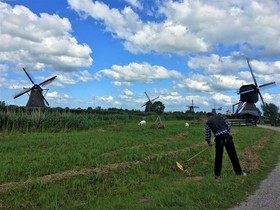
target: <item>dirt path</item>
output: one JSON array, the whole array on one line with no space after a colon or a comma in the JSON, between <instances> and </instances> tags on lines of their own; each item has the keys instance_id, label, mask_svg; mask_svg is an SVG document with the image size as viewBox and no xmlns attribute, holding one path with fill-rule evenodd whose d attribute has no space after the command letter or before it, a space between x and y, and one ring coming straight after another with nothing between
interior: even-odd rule
<instances>
[{"instance_id":1,"label":"dirt path","mask_svg":"<svg viewBox=\"0 0 280 210\"><path fill-rule=\"evenodd\" d=\"M279 186L280 180L280 161L276 167L266 179L262 181L258 190L252 195L247 198L247 200L236 207L231 209L232 210L254 210L258 209L265 210L279 210L280 208L280 184ZM280 132L280 127L275 127L260 125L258 125L258 127L275 130Z\"/></svg>"}]
</instances>

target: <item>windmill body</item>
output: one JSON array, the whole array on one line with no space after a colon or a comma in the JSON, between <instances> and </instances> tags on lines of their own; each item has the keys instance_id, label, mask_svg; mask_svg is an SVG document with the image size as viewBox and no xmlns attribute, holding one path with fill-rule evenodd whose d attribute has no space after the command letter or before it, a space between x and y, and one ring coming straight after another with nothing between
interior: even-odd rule
<instances>
[{"instance_id":1,"label":"windmill body","mask_svg":"<svg viewBox=\"0 0 280 210\"><path fill-rule=\"evenodd\" d=\"M32 89L27 103L26 106L27 107L46 107L46 105L42 96L42 89L40 88L36 88Z\"/></svg>"},{"instance_id":2,"label":"windmill body","mask_svg":"<svg viewBox=\"0 0 280 210\"><path fill-rule=\"evenodd\" d=\"M142 107L146 106L145 107L145 112L150 112L151 110L151 108L154 100L155 101L158 97L159 99L159 96L151 100L146 92L145 93L145 94L148 99L148 101L143 104Z\"/></svg>"},{"instance_id":3,"label":"windmill body","mask_svg":"<svg viewBox=\"0 0 280 210\"><path fill-rule=\"evenodd\" d=\"M222 110L222 107L216 108L214 107L211 112L212 112L212 114L216 115L217 114L216 110L220 110L218 111Z\"/></svg>"},{"instance_id":4,"label":"windmill body","mask_svg":"<svg viewBox=\"0 0 280 210\"><path fill-rule=\"evenodd\" d=\"M266 103L265 103L260 91L261 88L275 84L275 82L270 82L259 86L253 73L250 63L249 59L247 59L247 63L254 81L254 84L250 84L241 86L239 90L240 97L240 101L237 103L233 105L233 112L236 117L239 115L245 117L246 120L258 120L260 116L260 114L255 104L259 101L259 97L260 98L264 106L266 106ZM234 106L235 106L238 105L236 112L234 112Z\"/></svg>"},{"instance_id":5,"label":"windmill body","mask_svg":"<svg viewBox=\"0 0 280 210\"><path fill-rule=\"evenodd\" d=\"M14 99L23 95L30 92L29 99L26 105L26 107L46 107L46 105L50 105L49 104L43 94L43 90L42 86L46 85L52 82L56 77L57 76L54 76L44 81L39 84L36 84L32 79L25 68L23 68L24 71L27 76L33 85L31 88L29 88L25 89L14 96Z\"/></svg>"},{"instance_id":6,"label":"windmill body","mask_svg":"<svg viewBox=\"0 0 280 210\"><path fill-rule=\"evenodd\" d=\"M194 114L194 109L196 108L200 108L198 106L194 106L193 101L192 99L192 105L186 107L190 108L189 109L188 112Z\"/></svg>"},{"instance_id":7,"label":"windmill body","mask_svg":"<svg viewBox=\"0 0 280 210\"><path fill-rule=\"evenodd\" d=\"M152 102L151 101L147 101L145 105L145 112L150 112L151 110Z\"/></svg>"},{"instance_id":8,"label":"windmill body","mask_svg":"<svg viewBox=\"0 0 280 210\"><path fill-rule=\"evenodd\" d=\"M253 103L257 103L258 101L258 92L256 88L255 89L255 85L251 84L247 85L244 85L240 87L239 93L244 93L240 95L240 101L245 102Z\"/></svg>"}]
</instances>

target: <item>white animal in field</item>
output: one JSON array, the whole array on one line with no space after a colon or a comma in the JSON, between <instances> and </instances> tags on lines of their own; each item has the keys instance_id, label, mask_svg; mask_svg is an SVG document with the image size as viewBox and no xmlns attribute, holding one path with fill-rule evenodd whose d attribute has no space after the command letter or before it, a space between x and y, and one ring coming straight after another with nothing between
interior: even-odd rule
<instances>
[{"instance_id":1,"label":"white animal in field","mask_svg":"<svg viewBox=\"0 0 280 210\"><path fill-rule=\"evenodd\" d=\"M144 120L141 121L137 124L141 126L142 126L146 125L146 121Z\"/></svg>"},{"instance_id":2,"label":"white animal in field","mask_svg":"<svg viewBox=\"0 0 280 210\"><path fill-rule=\"evenodd\" d=\"M187 121L185 124L186 127L189 127L189 123Z\"/></svg>"}]
</instances>

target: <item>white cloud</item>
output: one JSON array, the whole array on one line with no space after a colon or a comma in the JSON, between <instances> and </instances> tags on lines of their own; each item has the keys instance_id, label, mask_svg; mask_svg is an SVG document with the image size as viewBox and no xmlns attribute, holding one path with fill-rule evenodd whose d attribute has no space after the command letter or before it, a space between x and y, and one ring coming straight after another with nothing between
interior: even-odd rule
<instances>
[{"instance_id":1,"label":"white cloud","mask_svg":"<svg viewBox=\"0 0 280 210\"><path fill-rule=\"evenodd\" d=\"M98 100L106 102L113 102L114 101L114 97L112 96L106 96L102 97L98 97Z\"/></svg>"},{"instance_id":2,"label":"white cloud","mask_svg":"<svg viewBox=\"0 0 280 210\"><path fill-rule=\"evenodd\" d=\"M164 67L155 65L153 66L147 63L131 63L125 66L113 65L111 69L107 69L101 70L97 73L97 77L101 79L104 75L105 76L119 82L115 83L116 84L120 85L129 84L133 82L148 83L153 83L154 80L160 80L174 78L180 78L182 75L178 72L174 70L168 70ZM122 83L125 82L127 83Z\"/></svg>"},{"instance_id":3,"label":"white cloud","mask_svg":"<svg viewBox=\"0 0 280 210\"><path fill-rule=\"evenodd\" d=\"M214 92L218 92L232 90L238 89L244 82L244 81L237 78L236 76L232 75L219 75L217 74L206 76L198 74L189 74L188 77L175 84L175 86L181 88L185 88L201 92L210 92L208 93Z\"/></svg>"},{"instance_id":4,"label":"white cloud","mask_svg":"<svg viewBox=\"0 0 280 210\"><path fill-rule=\"evenodd\" d=\"M241 59L236 59L234 55L230 56L220 56L216 54L212 54L208 56L198 56L190 57L190 58L187 63L188 67L195 70L196 69L202 69L207 73L211 73L215 74L219 73L228 74L232 74L236 72L238 72L241 67L244 67L245 62L245 58Z\"/></svg>"},{"instance_id":5,"label":"white cloud","mask_svg":"<svg viewBox=\"0 0 280 210\"><path fill-rule=\"evenodd\" d=\"M61 94L55 91L53 92L49 92L45 95L49 98L56 99L70 99L71 97L69 95L65 94Z\"/></svg>"},{"instance_id":6,"label":"white cloud","mask_svg":"<svg viewBox=\"0 0 280 210\"><path fill-rule=\"evenodd\" d=\"M77 40L71 34L72 31L71 24L67 18L62 18L57 15L52 15L44 13L37 15L24 6L19 6L19 5L12 7L6 3L0 2L0 15L2 20L1 24L0 39L6 42L1 42L0 51L0 59L2 62L6 61L17 64L20 66L30 66L34 69L40 69L47 67L57 71L73 71L80 67L87 67L92 65L91 51L90 47L85 44L78 44Z\"/></svg>"},{"instance_id":7,"label":"white cloud","mask_svg":"<svg viewBox=\"0 0 280 210\"><path fill-rule=\"evenodd\" d=\"M159 22L152 21L146 22L134 11L129 6L121 10L114 8L110 8L103 3L97 1L93 2L90 0L68 0L69 5L78 12L85 13L95 19L104 23L107 30L112 33L114 38L124 40L124 45L130 52L137 53L160 52L185 53L208 52L213 51L217 44L223 44L219 46L237 46L247 55L263 56L278 55L280 51L279 30L280 25L278 19L280 19L279 4L273 0L263 1L259 0L251 1L238 1L233 4L229 1L209 1L203 0L191 1L187 0L177 1L166 1L161 5L158 6L158 10L154 17L161 15L165 17Z\"/></svg>"},{"instance_id":8,"label":"white cloud","mask_svg":"<svg viewBox=\"0 0 280 210\"><path fill-rule=\"evenodd\" d=\"M66 104L64 105L69 106L68 104L74 99L67 94L59 93L56 91L52 91L54 92L47 92L45 96L45 97L47 101L52 101L50 102L54 105L55 103L57 106L61 106L62 104Z\"/></svg>"},{"instance_id":9,"label":"white cloud","mask_svg":"<svg viewBox=\"0 0 280 210\"><path fill-rule=\"evenodd\" d=\"M124 0L132 6L139 9L142 9L143 7L140 2L139 0Z\"/></svg>"},{"instance_id":10,"label":"white cloud","mask_svg":"<svg viewBox=\"0 0 280 210\"><path fill-rule=\"evenodd\" d=\"M104 22L107 31L111 32L115 37L124 40L124 45L130 52L135 53L141 52L146 53L153 51L157 51L162 52L162 51L182 53L187 52L206 52L208 49L208 44L204 42L204 38L197 36L188 30L186 26L178 24L173 24L172 21L168 21L160 23L152 22L146 23L141 20L138 14L133 11L130 7L126 7L122 10L115 9L111 9L103 3L97 1L93 2L86 0L79 1L77 0L68 0L68 2L73 9L81 13L85 13L98 20Z\"/></svg>"},{"instance_id":11,"label":"white cloud","mask_svg":"<svg viewBox=\"0 0 280 210\"><path fill-rule=\"evenodd\" d=\"M280 109L280 96L279 92L278 94L273 94L266 93L262 94L263 97L265 102L268 103L272 103L279 107Z\"/></svg>"},{"instance_id":12,"label":"white cloud","mask_svg":"<svg viewBox=\"0 0 280 210\"><path fill-rule=\"evenodd\" d=\"M234 101L234 98L230 96L222 94L223 93L214 93L213 95L213 99L220 104L231 105L235 103L237 101Z\"/></svg>"},{"instance_id":13,"label":"white cloud","mask_svg":"<svg viewBox=\"0 0 280 210\"><path fill-rule=\"evenodd\" d=\"M133 96L134 95L133 92L128 89L124 89L126 90L123 90L123 94L126 96Z\"/></svg>"},{"instance_id":14,"label":"white cloud","mask_svg":"<svg viewBox=\"0 0 280 210\"><path fill-rule=\"evenodd\" d=\"M122 82L118 81L113 81L112 84L114 86L130 86L133 84L131 82L127 82L123 81Z\"/></svg>"}]
</instances>

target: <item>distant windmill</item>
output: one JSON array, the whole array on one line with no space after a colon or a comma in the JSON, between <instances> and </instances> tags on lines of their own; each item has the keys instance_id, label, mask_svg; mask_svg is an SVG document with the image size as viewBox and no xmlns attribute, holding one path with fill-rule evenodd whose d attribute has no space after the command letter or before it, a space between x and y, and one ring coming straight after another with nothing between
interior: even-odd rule
<instances>
[{"instance_id":1,"label":"distant windmill","mask_svg":"<svg viewBox=\"0 0 280 210\"><path fill-rule=\"evenodd\" d=\"M44 81L39 84L36 84L32 79L25 68L23 68L24 71L27 76L33 85L32 87L28 88L26 88L14 96L14 99L26 93L30 92L29 99L26 105L26 107L46 107L46 103L49 107L49 104L45 98L43 94L43 90L42 86L44 86L52 82L56 77L57 76L54 76Z\"/></svg>"},{"instance_id":2,"label":"distant windmill","mask_svg":"<svg viewBox=\"0 0 280 210\"><path fill-rule=\"evenodd\" d=\"M200 108L198 106L194 106L193 103L193 99L192 101L192 105L186 107L190 108L189 109L189 113L194 113L194 109L196 108Z\"/></svg>"},{"instance_id":3,"label":"distant windmill","mask_svg":"<svg viewBox=\"0 0 280 210\"><path fill-rule=\"evenodd\" d=\"M146 92L144 92L146 96L148 99L148 101L143 104L142 107L146 106L145 107L145 112L150 112L151 111L151 107L153 103L153 101L155 101L158 97L159 99L159 96L151 100Z\"/></svg>"},{"instance_id":4,"label":"distant windmill","mask_svg":"<svg viewBox=\"0 0 280 210\"><path fill-rule=\"evenodd\" d=\"M212 112L214 115L217 114L216 110L220 110L218 111L222 110L222 107L220 107L216 108L214 104L214 108L212 108Z\"/></svg>"},{"instance_id":5,"label":"distant windmill","mask_svg":"<svg viewBox=\"0 0 280 210\"><path fill-rule=\"evenodd\" d=\"M268 105L265 103L260 91L261 88L275 84L275 82L270 82L259 86L254 75L251 67L250 60L246 58L248 66L250 70L254 83L255 84L242 85L239 90L240 97L240 101L237 103L233 105L233 112L236 117L239 113L239 115L243 115L254 116L252 117L257 118L259 117L259 113L256 107L255 103L257 103L259 99L259 95L264 106ZM234 106L235 106L238 105L238 109L234 112Z\"/></svg>"}]
</instances>

